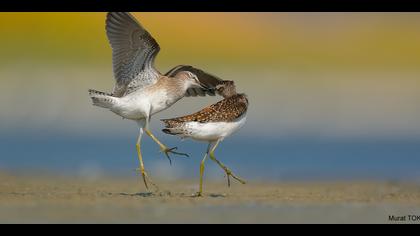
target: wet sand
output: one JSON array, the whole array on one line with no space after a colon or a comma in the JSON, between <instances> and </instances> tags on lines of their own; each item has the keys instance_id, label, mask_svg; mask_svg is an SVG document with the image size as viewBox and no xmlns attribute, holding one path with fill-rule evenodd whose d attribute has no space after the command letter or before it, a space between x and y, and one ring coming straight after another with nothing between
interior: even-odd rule
<instances>
[{"instance_id":1,"label":"wet sand","mask_svg":"<svg viewBox=\"0 0 420 236\"><path fill-rule=\"evenodd\" d=\"M197 198L191 197L197 189L197 180L172 181L174 182L154 180L159 184L160 192L146 192L139 178L105 178L98 180L53 176L22 176L0 175L0 223L395 223L389 220L389 216L420 215L420 185L411 183L364 182L250 182L244 185L234 182L229 189L224 182L205 182L205 197ZM406 219L405 223L420 223Z\"/></svg>"}]
</instances>

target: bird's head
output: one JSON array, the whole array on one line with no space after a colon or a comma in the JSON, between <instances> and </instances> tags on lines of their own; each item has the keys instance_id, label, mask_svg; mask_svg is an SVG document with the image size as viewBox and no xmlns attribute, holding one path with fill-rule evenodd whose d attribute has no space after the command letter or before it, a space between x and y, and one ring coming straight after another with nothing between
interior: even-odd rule
<instances>
[{"instance_id":1,"label":"bird's head","mask_svg":"<svg viewBox=\"0 0 420 236\"><path fill-rule=\"evenodd\" d=\"M185 85L186 89L192 88L196 88L207 89L207 87L202 83L200 81L197 76L193 73L189 71L181 71L175 76L181 79Z\"/></svg>"},{"instance_id":2,"label":"bird's head","mask_svg":"<svg viewBox=\"0 0 420 236\"><path fill-rule=\"evenodd\" d=\"M225 97L223 98L228 98L233 96L237 94L236 91L236 87L234 83L234 81L225 80L216 85L216 91L218 95Z\"/></svg>"}]
</instances>

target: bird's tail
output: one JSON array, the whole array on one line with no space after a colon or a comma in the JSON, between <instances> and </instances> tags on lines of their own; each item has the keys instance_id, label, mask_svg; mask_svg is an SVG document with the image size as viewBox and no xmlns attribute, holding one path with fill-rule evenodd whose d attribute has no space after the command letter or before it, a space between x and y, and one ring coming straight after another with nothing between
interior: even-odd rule
<instances>
[{"instance_id":1,"label":"bird's tail","mask_svg":"<svg viewBox=\"0 0 420 236\"><path fill-rule=\"evenodd\" d=\"M182 123L177 121L173 119L162 119L161 121L164 123L165 127L165 129L162 129L163 132L167 134L174 135L179 135L184 134L184 131Z\"/></svg>"},{"instance_id":2,"label":"bird's tail","mask_svg":"<svg viewBox=\"0 0 420 236\"><path fill-rule=\"evenodd\" d=\"M175 135L177 134L173 132L173 129L167 128L161 130L163 131L163 132L170 135Z\"/></svg>"},{"instance_id":3,"label":"bird's tail","mask_svg":"<svg viewBox=\"0 0 420 236\"><path fill-rule=\"evenodd\" d=\"M89 95L92 100L93 104L93 105L105 108L110 108L117 102L117 98L112 96L113 95L109 94L91 89L89 89Z\"/></svg>"}]
</instances>

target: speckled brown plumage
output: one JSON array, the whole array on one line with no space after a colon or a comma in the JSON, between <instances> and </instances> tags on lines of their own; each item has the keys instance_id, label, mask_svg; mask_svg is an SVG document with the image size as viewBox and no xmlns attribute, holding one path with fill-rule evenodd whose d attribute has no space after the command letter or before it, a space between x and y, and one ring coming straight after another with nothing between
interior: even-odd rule
<instances>
[{"instance_id":1,"label":"speckled brown plumage","mask_svg":"<svg viewBox=\"0 0 420 236\"><path fill-rule=\"evenodd\" d=\"M237 94L233 96L225 99L224 99L201 110L197 112L190 115L170 119L166 119L162 120L165 124L167 128L175 127L187 122L198 122L202 123L217 122L229 122L233 121L238 118L246 112L248 107L248 100L245 94Z\"/></svg>"}]
</instances>

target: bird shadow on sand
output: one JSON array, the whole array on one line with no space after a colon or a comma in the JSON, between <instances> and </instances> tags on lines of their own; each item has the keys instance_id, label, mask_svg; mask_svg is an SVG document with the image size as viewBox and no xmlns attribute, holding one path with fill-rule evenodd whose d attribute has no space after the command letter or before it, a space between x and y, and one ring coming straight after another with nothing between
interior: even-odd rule
<instances>
[{"instance_id":1,"label":"bird shadow on sand","mask_svg":"<svg viewBox=\"0 0 420 236\"><path fill-rule=\"evenodd\" d=\"M213 194L209 194L206 196L213 198L225 198L228 196L226 194L222 194L212 193Z\"/></svg>"},{"instance_id":2,"label":"bird shadow on sand","mask_svg":"<svg viewBox=\"0 0 420 236\"><path fill-rule=\"evenodd\" d=\"M122 196L135 197L155 197L156 195L154 193L150 192L141 192L139 193L113 193L112 195Z\"/></svg>"},{"instance_id":3,"label":"bird shadow on sand","mask_svg":"<svg viewBox=\"0 0 420 236\"><path fill-rule=\"evenodd\" d=\"M197 194L185 193L175 193L168 191L163 191L159 192L148 192L128 193L124 192L116 193L109 193L107 194L113 196L132 197L153 198L162 197L168 197L189 198L195 198ZM206 194L202 197L217 198L226 198L227 196L226 194L210 193L211 194Z\"/></svg>"},{"instance_id":4,"label":"bird shadow on sand","mask_svg":"<svg viewBox=\"0 0 420 236\"><path fill-rule=\"evenodd\" d=\"M128 193L124 192L116 193L110 193L110 195L118 196L135 197L151 198L152 197L168 197L175 196L169 191L164 191L160 192L146 192Z\"/></svg>"}]
</instances>

